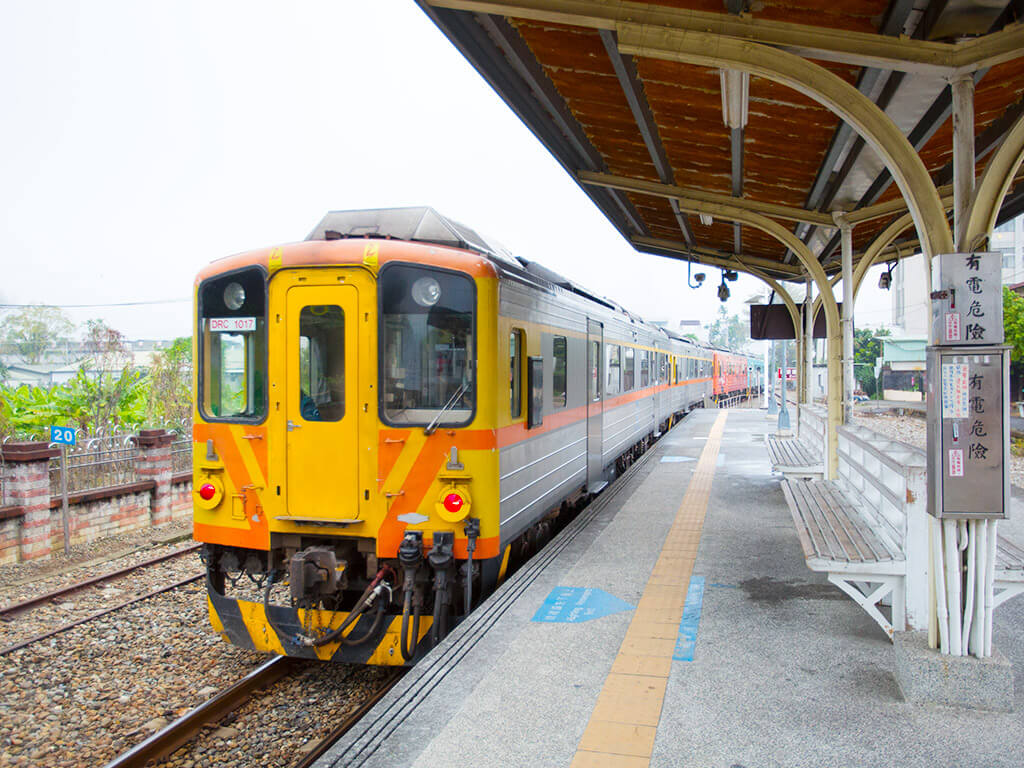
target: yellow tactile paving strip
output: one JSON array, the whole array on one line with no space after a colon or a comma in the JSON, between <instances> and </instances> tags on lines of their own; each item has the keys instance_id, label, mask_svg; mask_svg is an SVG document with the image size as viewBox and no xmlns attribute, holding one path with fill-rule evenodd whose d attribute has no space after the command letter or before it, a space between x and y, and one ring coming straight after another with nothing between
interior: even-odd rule
<instances>
[{"instance_id":1,"label":"yellow tactile paving strip","mask_svg":"<svg viewBox=\"0 0 1024 768\"><path fill-rule=\"evenodd\" d=\"M570 768L648 768L652 752L682 615L709 499L727 414L724 410L718 415L662 549L577 749Z\"/></svg>"}]
</instances>

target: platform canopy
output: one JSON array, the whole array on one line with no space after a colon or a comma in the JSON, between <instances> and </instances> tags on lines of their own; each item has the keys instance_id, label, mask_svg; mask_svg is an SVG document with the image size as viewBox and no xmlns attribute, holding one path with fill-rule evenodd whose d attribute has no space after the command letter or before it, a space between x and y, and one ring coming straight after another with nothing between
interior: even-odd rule
<instances>
[{"instance_id":1,"label":"platform canopy","mask_svg":"<svg viewBox=\"0 0 1024 768\"><path fill-rule=\"evenodd\" d=\"M834 211L852 231L854 261L865 267L922 251L934 254L954 249L953 83L973 85L974 145L978 205L962 208L966 247L980 247L995 224L1024 211L1020 160L1024 132L1024 0L658 0L648 3L605 0L417 0L419 5L541 141L627 240L641 251L747 272L774 281L830 278L839 270L841 237Z\"/></svg>"}]
</instances>

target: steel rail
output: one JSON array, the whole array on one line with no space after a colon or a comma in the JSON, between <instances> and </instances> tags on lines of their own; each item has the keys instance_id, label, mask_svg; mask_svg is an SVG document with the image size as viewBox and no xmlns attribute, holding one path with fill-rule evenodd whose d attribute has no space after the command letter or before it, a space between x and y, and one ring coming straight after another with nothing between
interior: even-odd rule
<instances>
[{"instance_id":1,"label":"steel rail","mask_svg":"<svg viewBox=\"0 0 1024 768\"><path fill-rule=\"evenodd\" d=\"M303 664L305 660L282 656L277 656L262 664L243 678L177 719L125 753L106 764L105 768L143 768L151 761L160 759L169 755L196 736L204 726L220 721L228 714L249 701L260 690L274 683Z\"/></svg>"},{"instance_id":2,"label":"steel rail","mask_svg":"<svg viewBox=\"0 0 1024 768\"><path fill-rule=\"evenodd\" d=\"M205 578L205 574L198 574L162 587L85 617L42 634L34 636L28 639L0 649L0 657L4 656L41 640L47 639L90 621L142 601L199 580Z\"/></svg>"},{"instance_id":3,"label":"steel rail","mask_svg":"<svg viewBox=\"0 0 1024 768\"><path fill-rule=\"evenodd\" d=\"M184 548L173 551L116 571L91 578L67 587L60 588L26 600L21 602L0 607L0 620L6 620L15 615L59 597L71 594L99 584L118 579L135 571L197 550L202 545L197 543Z\"/></svg>"},{"instance_id":4,"label":"steel rail","mask_svg":"<svg viewBox=\"0 0 1024 768\"><path fill-rule=\"evenodd\" d=\"M361 718L367 714L404 675L408 669L403 667L396 667L381 684L380 688L306 754L291 768L312 768L316 761L326 753L328 749L358 723Z\"/></svg>"}]
</instances>

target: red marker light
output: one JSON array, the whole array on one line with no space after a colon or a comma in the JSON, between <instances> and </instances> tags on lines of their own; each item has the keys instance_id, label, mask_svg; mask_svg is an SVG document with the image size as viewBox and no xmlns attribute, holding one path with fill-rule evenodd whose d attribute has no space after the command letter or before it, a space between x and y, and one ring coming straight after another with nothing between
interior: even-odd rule
<instances>
[{"instance_id":1,"label":"red marker light","mask_svg":"<svg viewBox=\"0 0 1024 768\"><path fill-rule=\"evenodd\" d=\"M216 495L216 487L208 482L200 487L198 492L200 497L204 500L209 501Z\"/></svg>"},{"instance_id":2,"label":"red marker light","mask_svg":"<svg viewBox=\"0 0 1024 768\"><path fill-rule=\"evenodd\" d=\"M444 498L443 505L448 512L453 514L459 512L465 502L462 497L455 493L450 493Z\"/></svg>"}]
</instances>

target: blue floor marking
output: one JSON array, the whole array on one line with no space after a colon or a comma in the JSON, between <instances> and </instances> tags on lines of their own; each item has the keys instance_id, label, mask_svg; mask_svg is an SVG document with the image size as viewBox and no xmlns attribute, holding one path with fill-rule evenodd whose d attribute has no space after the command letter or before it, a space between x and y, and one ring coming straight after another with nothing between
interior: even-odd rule
<instances>
[{"instance_id":1,"label":"blue floor marking","mask_svg":"<svg viewBox=\"0 0 1024 768\"><path fill-rule=\"evenodd\" d=\"M579 623L601 618L608 615L634 609L634 606L600 589L559 586L552 590L531 620L535 622L550 623Z\"/></svg>"},{"instance_id":2,"label":"blue floor marking","mask_svg":"<svg viewBox=\"0 0 1024 768\"><path fill-rule=\"evenodd\" d=\"M693 576L690 581L682 618L679 627L679 632L673 656L674 660L693 662L705 585L703 576Z\"/></svg>"}]
</instances>

